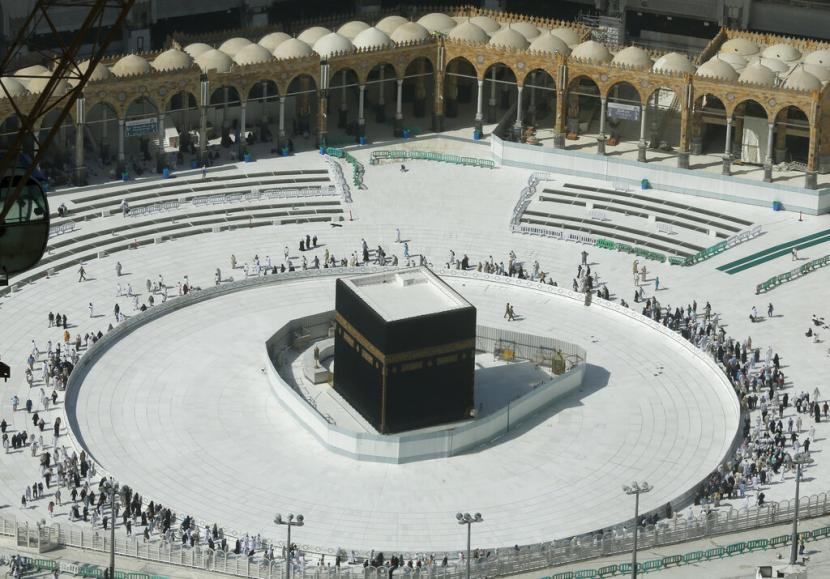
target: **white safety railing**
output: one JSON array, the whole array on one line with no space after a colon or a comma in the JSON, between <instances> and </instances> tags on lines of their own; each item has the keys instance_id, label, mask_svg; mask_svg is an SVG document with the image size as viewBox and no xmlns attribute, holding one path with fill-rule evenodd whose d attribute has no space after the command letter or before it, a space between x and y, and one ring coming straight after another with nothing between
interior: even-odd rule
<instances>
[{"instance_id":1,"label":"white safety railing","mask_svg":"<svg viewBox=\"0 0 830 579\"><path fill-rule=\"evenodd\" d=\"M670 235L674 235L676 232L672 224L660 221L656 221L656 229L658 233L662 233Z\"/></svg>"},{"instance_id":2,"label":"white safety railing","mask_svg":"<svg viewBox=\"0 0 830 579\"><path fill-rule=\"evenodd\" d=\"M233 192L220 194L197 196L190 201L193 206L199 206L262 201L277 199L288 199L333 196L340 195L333 184L316 187L286 188L263 189L265 190L254 189L248 192Z\"/></svg>"},{"instance_id":3,"label":"white safety railing","mask_svg":"<svg viewBox=\"0 0 830 579\"><path fill-rule=\"evenodd\" d=\"M599 209L591 209L589 213L591 219L595 221L602 221L602 222L610 220L606 211Z\"/></svg>"},{"instance_id":4,"label":"white safety railing","mask_svg":"<svg viewBox=\"0 0 830 579\"><path fill-rule=\"evenodd\" d=\"M179 200L170 200L166 201L157 202L147 205L135 207L131 207L127 215L130 217L141 217L167 211L176 210L179 208L180 204Z\"/></svg>"},{"instance_id":5,"label":"white safety railing","mask_svg":"<svg viewBox=\"0 0 830 579\"><path fill-rule=\"evenodd\" d=\"M326 161L328 166L330 180L333 182L336 189L342 198L344 203L352 203L352 198L350 188L345 178L340 164L333 158L329 155L323 155Z\"/></svg>"},{"instance_id":6,"label":"white safety railing","mask_svg":"<svg viewBox=\"0 0 830 579\"><path fill-rule=\"evenodd\" d=\"M70 221L51 226L49 230L49 238L50 238L74 231L76 225L74 221Z\"/></svg>"},{"instance_id":7,"label":"white safety railing","mask_svg":"<svg viewBox=\"0 0 830 579\"><path fill-rule=\"evenodd\" d=\"M533 196L536 192L536 187L540 181L554 181L555 177L553 174L544 172L533 172L529 178L527 187L523 188L520 194L518 201L513 210L511 221L511 229L515 232L520 225L522 215L529 205L532 200Z\"/></svg>"}]
</instances>

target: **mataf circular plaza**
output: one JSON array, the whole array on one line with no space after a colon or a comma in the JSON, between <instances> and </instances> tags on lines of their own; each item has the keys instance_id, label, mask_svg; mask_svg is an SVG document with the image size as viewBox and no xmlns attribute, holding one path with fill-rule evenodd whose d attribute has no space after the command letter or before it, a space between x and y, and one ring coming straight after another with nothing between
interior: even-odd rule
<instances>
[{"instance_id":1,"label":"mataf circular plaza","mask_svg":"<svg viewBox=\"0 0 830 579\"><path fill-rule=\"evenodd\" d=\"M825 511L828 364L826 295L830 231L819 117L825 91L821 43L724 30L699 55L686 59L601 45L580 25L472 9L356 24L216 42L179 38L166 53L115 58L92 77L82 115L65 128L75 163L69 172L53 159L44 173L73 180L49 192L52 231L44 260L0 289L0 353L12 372L0 399L3 433L2 530L41 524L51 545L106 551L100 481L110 477L142 498L117 524L119 555L204 570L254 576L288 556L300 574L335 561L359 574L394 554L434 570L446 555L449 573L463 573L467 534L456 513L482 514L471 530L477 575L512 574L605 557L621 563L631 550L634 502L622 486L646 482L652 489L638 497L641 540L652 547L756 529L792 522L797 462L803 461L801 516L816 528ZM303 514L288 551L276 515ZM757 139L755 112L773 119ZM76 545L69 529L96 537ZM761 86L762 67L779 78ZM140 135L146 123L162 141Z\"/></svg>"}]
</instances>

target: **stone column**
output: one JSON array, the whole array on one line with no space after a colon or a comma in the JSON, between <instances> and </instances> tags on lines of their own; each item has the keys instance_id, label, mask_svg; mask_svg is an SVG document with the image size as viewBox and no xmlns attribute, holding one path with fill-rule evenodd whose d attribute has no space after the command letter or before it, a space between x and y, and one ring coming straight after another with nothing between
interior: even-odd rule
<instances>
[{"instance_id":1,"label":"stone column","mask_svg":"<svg viewBox=\"0 0 830 579\"><path fill-rule=\"evenodd\" d=\"M732 145L732 126L733 122L731 114L726 117L726 127L725 150L723 160L722 175L731 175Z\"/></svg>"},{"instance_id":2,"label":"stone column","mask_svg":"<svg viewBox=\"0 0 830 579\"><path fill-rule=\"evenodd\" d=\"M327 117L328 97L325 92L321 91L319 99L318 124L318 144L321 148L327 146Z\"/></svg>"},{"instance_id":3,"label":"stone column","mask_svg":"<svg viewBox=\"0 0 830 579\"><path fill-rule=\"evenodd\" d=\"M200 107L199 144L199 159L203 164L207 159L207 113L209 102L209 82L204 75L201 80L200 93L201 100Z\"/></svg>"},{"instance_id":4,"label":"stone column","mask_svg":"<svg viewBox=\"0 0 830 579\"><path fill-rule=\"evenodd\" d=\"M516 119L514 129L520 137L523 126L522 96L523 90L523 85L517 85L517 100Z\"/></svg>"},{"instance_id":5,"label":"stone column","mask_svg":"<svg viewBox=\"0 0 830 579\"><path fill-rule=\"evenodd\" d=\"M555 119L553 145L555 148L564 149L565 147L567 124L567 96L566 92L567 80L567 68L563 61L561 55L557 54L557 73L555 83L556 87Z\"/></svg>"},{"instance_id":6,"label":"stone column","mask_svg":"<svg viewBox=\"0 0 830 579\"><path fill-rule=\"evenodd\" d=\"M650 145L652 149L657 149L659 145L658 131L659 111L659 89L654 91L652 96L653 102L653 114L651 118L650 131Z\"/></svg>"},{"instance_id":7,"label":"stone column","mask_svg":"<svg viewBox=\"0 0 830 579\"><path fill-rule=\"evenodd\" d=\"M692 111L694 104L694 99L693 86L687 82L684 86L684 94L681 102L680 133L677 162L678 168L689 169L689 160L690 150L689 145L690 121L692 117Z\"/></svg>"},{"instance_id":8,"label":"stone column","mask_svg":"<svg viewBox=\"0 0 830 579\"><path fill-rule=\"evenodd\" d=\"M378 94L378 99L376 107L376 122L383 123L386 121L385 112L385 67L381 66L379 73Z\"/></svg>"},{"instance_id":9,"label":"stone column","mask_svg":"<svg viewBox=\"0 0 830 579\"><path fill-rule=\"evenodd\" d=\"M772 182L773 160L774 134L775 123L769 121L768 126L767 145L766 156L764 162L764 181L768 182Z\"/></svg>"},{"instance_id":10,"label":"stone column","mask_svg":"<svg viewBox=\"0 0 830 579\"><path fill-rule=\"evenodd\" d=\"M494 65L491 71L491 82L490 93L488 103L488 122L492 123L497 121L496 108L497 101L496 100L496 75L497 71Z\"/></svg>"},{"instance_id":11,"label":"stone column","mask_svg":"<svg viewBox=\"0 0 830 579\"><path fill-rule=\"evenodd\" d=\"M817 124L818 112L817 103L813 103L813 113L809 128L809 144L807 164L805 175L805 188L810 189L817 189L817 175L819 168L819 133Z\"/></svg>"},{"instance_id":12,"label":"stone column","mask_svg":"<svg viewBox=\"0 0 830 579\"><path fill-rule=\"evenodd\" d=\"M646 149L647 151L647 144L645 137L647 118L647 105L641 105L641 115L640 136L638 144L638 162L647 162Z\"/></svg>"},{"instance_id":13,"label":"stone column","mask_svg":"<svg viewBox=\"0 0 830 579\"><path fill-rule=\"evenodd\" d=\"M606 140L605 131L605 126L607 110L607 98L602 96L601 101L601 111L599 132L597 153L601 155L605 155L605 144Z\"/></svg>"},{"instance_id":14,"label":"stone column","mask_svg":"<svg viewBox=\"0 0 830 579\"><path fill-rule=\"evenodd\" d=\"M774 162L778 163L785 162L787 149L786 144L787 131L788 113L787 109L785 109L779 113L779 119L775 141Z\"/></svg>"},{"instance_id":15,"label":"stone column","mask_svg":"<svg viewBox=\"0 0 830 579\"><path fill-rule=\"evenodd\" d=\"M359 101L358 114L359 136L364 138L365 134L365 128L364 105L365 93L366 85L359 85Z\"/></svg>"},{"instance_id":16,"label":"stone column","mask_svg":"<svg viewBox=\"0 0 830 579\"><path fill-rule=\"evenodd\" d=\"M338 128L346 128L348 121L348 113L347 92L346 85L347 73L345 69L341 73L341 80L342 84L341 93L341 103L338 116Z\"/></svg>"},{"instance_id":17,"label":"stone column","mask_svg":"<svg viewBox=\"0 0 830 579\"><path fill-rule=\"evenodd\" d=\"M118 124L119 129L118 136L118 162L119 172L123 172L125 164L125 143L126 121L125 119L119 119Z\"/></svg>"},{"instance_id":18,"label":"stone column","mask_svg":"<svg viewBox=\"0 0 830 579\"><path fill-rule=\"evenodd\" d=\"M157 156L158 154L157 172L161 173L165 164L165 145L164 141L165 137L165 114L161 112L158 116L158 149Z\"/></svg>"},{"instance_id":19,"label":"stone column","mask_svg":"<svg viewBox=\"0 0 830 579\"><path fill-rule=\"evenodd\" d=\"M394 124L394 135L400 138L403 134L403 122L402 105L403 83L403 79L397 79L396 110Z\"/></svg>"},{"instance_id":20,"label":"stone column","mask_svg":"<svg viewBox=\"0 0 830 579\"><path fill-rule=\"evenodd\" d=\"M434 132L442 132L444 128L444 85L445 77L443 71L436 71L434 75L434 87L432 120L431 127Z\"/></svg>"},{"instance_id":21,"label":"stone column","mask_svg":"<svg viewBox=\"0 0 830 579\"><path fill-rule=\"evenodd\" d=\"M536 125L536 90L535 86L537 79L537 73L533 72L531 75L531 81L530 100L528 110L529 119L529 123L534 126Z\"/></svg>"},{"instance_id":22,"label":"stone column","mask_svg":"<svg viewBox=\"0 0 830 579\"><path fill-rule=\"evenodd\" d=\"M86 173L84 155L85 107L85 98L82 96L76 100L76 115L75 138L75 167L74 176L76 185L86 185Z\"/></svg>"},{"instance_id":23,"label":"stone column","mask_svg":"<svg viewBox=\"0 0 830 579\"><path fill-rule=\"evenodd\" d=\"M285 108L286 96L279 96L279 125L278 134L280 138L284 138L286 136L285 127Z\"/></svg>"},{"instance_id":24,"label":"stone column","mask_svg":"<svg viewBox=\"0 0 830 579\"><path fill-rule=\"evenodd\" d=\"M475 119L475 129L479 134L483 134L483 90L484 80L480 78L477 82L478 87L477 96L477 107Z\"/></svg>"},{"instance_id":25,"label":"stone column","mask_svg":"<svg viewBox=\"0 0 830 579\"><path fill-rule=\"evenodd\" d=\"M238 145L243 147L245 144L246 120L247 121L246 115L247 101L242 101L240 107L241 107L240 116L240 135Z\"/></svg>"}]
</instances>

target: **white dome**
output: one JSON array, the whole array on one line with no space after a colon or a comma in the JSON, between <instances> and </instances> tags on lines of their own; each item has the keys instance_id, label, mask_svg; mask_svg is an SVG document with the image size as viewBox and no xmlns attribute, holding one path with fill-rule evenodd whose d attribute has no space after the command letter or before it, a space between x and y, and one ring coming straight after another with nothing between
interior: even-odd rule
<instances>
[{"instance_id":1,"label":"white dome","mask_svg":"<svg viewBox=\"0 0 830 579\"><path fill-rule=\"evenodd\" d=\"M478 44L487 42L489 38L486 32L476 25L468 21L459 24L448 33L447 38L460 41L464 41Z\"/></svg>"},{"instance_id":2,"label":"white dome","mask_svg":"<svg viewBox=\"0 0 830 579\"><path fill-rule=\"evenodd\" d=\"M766 86L773 86L775 82L776 76L773 71L759 63L757 64L748 65L741 73L738 79L740 82L747 83L751 83Z\"/></svg>"},{"instance_id":3,"label":"white dome","mask_svg":"<svg viewBox=\"0 0 830 579\"><path fill-rule=\"evenodd\" d=\"M758 53L760 48L753 42L745 38L738 37L729 40L723 43L720 50L722 52L729 52L736 53L742 56L746 56Z\"/></svg>"},{"instance_id":4,"label":"white dome","mask_svg":"<svg viewBox=\"0 0 830 579\"><path fill-rule=\"evenodd\" d=\"M830 67L830 49L822 49L809 53L804 59L804 63L809 64L813 64L825 66Z\"/></svg>"},{"instance_id":5,"label":"white dome","mask_svg":"<svg viewBox=\"0 0 830 579\"><path fill-rule=\"evenodd\" d=\"M313 54L313 50L309 45L298 38L291 38L279 44L273 52L273 56L279 60L305 57Z\"/></svg>"},{"instance_id":6,"label":"white dome","mask_svg":"<svg viewBox=\"0 0 830 579\"><path fill-rule=\"evenodd\" d=\"M619 51L612 59L612 63L632 67L638 69L642 69L651 68L653 63L647 51L637 46L629 46Z\"/></svg>"},{"instance_id":7,"label":"white dome","mask_svg":"<svg viewBox=\"0 0 830 579\"><path fill-rule=\"evenodd\" d=\"M768 47L763 50L762 56L768 58L773 58L787 62L792 62L800 59L801 55L800 51L791 45L783 43L779 43Z\"/></svg>"},{"instance_id":8,"label":"white dome","mask_svg":"<svg viewBox=\"0 0 830 579\"><path fill-rule=\"evenodd\" d=\"M14 74L18 75L35 76L41 76L45 74L49 74L49 70L45 67L41 65L34 65L17 70ZM28 87L28 85L31 81L36 79L26 78L20 78L16 80L18 80L24 87Z\"/></svg>"},{"instance_id":9,"label":"white dome","mask_svg":"<svg viewBox=\"0 0 830 579\"><path fill-rule=\"evenodd\" d=\"M277 46L283 42L291 38L291 36L284 32L273 32L264 36L259 40L258 44L264 47L269 53L273 53Z\"/></svg>"},{"instance_id":10,"label":"white dome","mask_svg":"<svg viewBox=\"0 0 830 579\"><path fill-rule=\"evenodd\" d=\"M322 58L327 58L333 54L353 51L353 44L349 39L337 33L332 32L322 37L314 43L312 50Z\"/></svg>"},{"instance_id":11,"label":"white dome","mask_svg":"<svg viewBox=\"0 0 830 579\"><path fill-rule=\"evenodd\" d=\"M353 40L353 44L356 49L364 49L383 48L394 47L395 43L387 34L375 27L370 27L359 33Z\"/></svg>"},{"instance_id":12,"label":"white dome","mask_svg":"<svg viewBox=\"0 0 830 579\"><path fill-rule=\"evenodd\" d=\"M207 44L198 42L187 45L183 50L193 58L196 58L205 52L212 50L211 46Z\"/></svg>"},{"instance_id":13,"label":"white dome","mask_svg":"<svg viewBox=\"0 0 830 579\"><path fill-rule=\"evenodd\" d=\"M223 52L232 58L243 48L253 43L246 38L236 37L225 41L219 46L219 50Z\"/></svg>"},{"instance_id":14,"label":"white dome","mask_svg":"<svg viewBox=\"0 0 830 579\"><path fill-rule=\"evenodd\" d=\"M116 76L123 77L149 73L152 69L147 60L140 56L134 54L130 54L117 61L111 68L112 73Z\"/></svg>"},{"instance_id":15,"label":"white dome","mask_svg":"<svg viewBox=\"0 0 830 579\"><path fill-rule=\"evenodd\" d=\"M736 53L726 52L722 52L712 58L715 59L715 58L727 63L734 69L739 72L745 68L749 63L748 59L743 56Z\"/></svg>"},{"instance_id":16,"label":"white dome","mask_svg":"<svg viewBox=\"0 0 830 579\"><path fill-rule=\"evenodd\" d=\"M6 90L11 97L17 97L25 95L28 92L24 84L17 79L12 77L2 77L0 80L0 84L5 90L0 89L0 98L6 98Z\"/></svg>"},{"instance_id":17,"label":"white dome","mask_svg":"<svg viewBox=\"0 0 830 579\"><path fill-rule=\"evenodd\" d=\"M332 32L332 31L324 27L319 26L315 26L305 30L296 37L310 46L313 46L316 41Z\"/></svg>"},{"instance_id":18,"label":"white dome","mask_svg":"<svg viewBox=\"0 0 830 579\"><path fill-rule=\"evenodd\" d=\"M491 18L487 16L475 16L470 18L470 22L478 26L484 30L488 35L492 35L496 32L501 28L500 24Z\"/></svg>"},{"instance_id":19,"label":"white dome","mask_svg":"<svg viewBox=\"0 0 830 579\"><path fill-rule=\"evenodd\" d=\"M211 70L221 73L225 73L229 71L232 65L231 57L222 51L214 49L212 49L199 55L195 60L196 64L201 68L203 72L207 72Z\"/></svg>"},{"instance_id":20,"label":"white dome","mask_svg":"<svg viewBox=\"0 0 830 579\"><path fill-rule=\"evenodd\" d=\"M576 30L570 28L566 28L558 28L551 31L551 34L558 37L564 41L569 47L574 47L580 43L580 37Z\"/></svg>"},{"instance_id":21,"label":"white dome","mask_svg":"<svg viewBox=\"0 0 830 579\"><path fill-rule=\"evenodd\" d=\"M803 67L797 67L789 76L784 83L784 87L790 89L794 89L806 91L820 90L822 86L822 81L802 68Z\"/></svg>"},{"instance_id":22,"label":"white dome","mask_svg":"<svg viewBox=\"0 0 830 579\"><path fill-rule=\"evenodd\" d=\"M417 22L430 32L438 32L448 34L457 24L455 20L443 13L430 13L420 18Z\"/></svg>"},{"instance_id":23,"label":"white dome","mask_svg":"<svg viewBox=\"0 0 830 579\"><path fill-rule=\"evenodd\" d=\"M52 71L48 71L40 77L30 79L27 88L30 93L37 94L43 92L50 80L52 75ZM62 96L71 90L71 87L67 81L61 78L55 86L53 94L55 96Z\"/></svg>"},{"instance_id":24,"label":"white dome","mask_svg":"<svg viewBox=\"0 0 830 579\"><path fill-rule=\"evenodd\" d=\"M193 60L191 56L182 50L175 48L171 48L158 55L152 63L153 68L160 71L170 71L190 68L193 64Z\"/></svg>"},{"instance_id":25,"label":"white dome","mask_svg":"<svg viewBox=\"0 0 830 579\"><path fill-rule=\"evenodd\" d=\"M361 32L371 27L368 24L362 21L350 21L338 28L337 33L351 40L352 40Z\"/></svg>"},{"instance_id":26,"label":"white dome","mask_svg":"<svg viewBox=\"0 0 830 579\"><path fill-rule=\"evenodd\" d=\"M384 32L391 37L392 33L400 26L409 22L406 18L396 15L393 15L382 18L374 27Z\"/></svg>"},{"instance_id":27,"label":"white dome","mask_svg":"<svg viewBox=\"0 0 830 579\"><path fill-rule=\"evenodd\" d=\"M801 67L806 71L817 78L822 82L830 81L830 68L815 64L808 63L799 65Z\"/></svg>"},{"instance_id":28,"label":"white dome","mask_svg":"<svg viewBox=\"0 0 830 579\"><path fill-rule=\"evenodd\" d=\"M728 81L733 82L738 79L738 74L730 64L718 58L713 58L699 66L696 72L696 76Z\"/></svg>"},{"instance_id":29,"label":"white dome","mask_svg":"<svg viewBox=\"0 0 830 579\"><path fill-rule=\"evenodd\" d=\"M685 55L677 52L670 52L658 58L652 68L652 70L658 72L660 71L672 73L694 73L696 69Z\"/></svg>"},{"instance_id":30,"label":"white dome","mask_svg":"<svg viewBox=\"0 0 830 579\"><path fill-rule=\"evenodd\" d=\"M399 44L407 42L420 41L430 38L430 32L423 26L415 22L408 22L398 27L391 35L391 39L395 42Z\"/></svg>"},{"instance_id":31,"label":"white dome","mask_svg":"<svg viewBox=\"0 0 830 579\"><path fill-rule=\"evenodd\" d=\"M764 66L777 73L781 73L786 72L790 69L789 65L776 58L764 57L760 59L760 63Z\"/></svg>"},{"instance_id":32,"label":"white dome","mask_svg":"<svg viewBox=\"0 0 830 579\"><path fill-rule=\"evenodd\" d=\"M100 61L89 78L89 82L111 79L113 75L109 68ZM82 62L79 66L80 72L83 73L88 69L89 62L88 60ZM75 87L78 81L74 79L68 79L69 86Z\"/></svg>"},{"instance_id":33,"label":"white dome","mask_svg":"<svg viewBox=\"0 0 830 579\"><path fill-rule=\"evenodd\" d=\"M530 44L526 37L519 32L510 28L502 28L494 34L490 39L489 44L494 46L524 50L528 48ZM540 36L536 38L542 38Z\"/></svg>"},{"instance_id":34,"label":"white dome","mask_svg":"<svg viewBox=\"0 0 830 579\"><path fill-rule=\"evenodd\" d=\"M518 32L524 36L528 41L532 41L535 38L540 35L539 29L534 25L528 22L516 22L508 24L509 28L510 28Z\"/></svg>"},{"instance_id":35,"label":"white dome","mask_svg":"<svg viewBox=\"0 0 830 579\"><path fill-rule=\"evenodd\" d=\"M565 55L570 54L571 50L563 39L551 33L546 33L540 35L531 42L529 46L530 50L541 52L554 53L559 52Z\"/></svg>"},{"instance_id":36,"label":"white dome","mask_svg":"<svg viewBox=\"0 0 830 579\"><path fill-rule=\"evenodd\" d=\"M589 62L597 64L606 63L613 59L607 48L602 44L591 39L580 44L573 49L571 56Z\"/></svg>"},{"instance_id":37,"label":"white dome","mask_svg":"<svg viewBox=\"0 0 830 579\"><path fill-rule=\"evenodd\" d=\"M259 44L250 44L238 51L233 59L238 65L251 65L265 62L275 59L267 49L267 48Z\"/></svg>"}]
</instances>

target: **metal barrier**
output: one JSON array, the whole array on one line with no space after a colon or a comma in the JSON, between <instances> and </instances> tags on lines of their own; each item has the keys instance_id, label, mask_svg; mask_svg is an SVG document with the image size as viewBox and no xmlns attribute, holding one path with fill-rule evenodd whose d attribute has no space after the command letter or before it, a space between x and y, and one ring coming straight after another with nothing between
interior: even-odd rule
<instances>
[{"instance_id":1,"label":"metal barrier","mask_svg":"<svg viewBox=\"0 0 830 579\"><path fill-rule=\"evenodd\" d=\"M191 201L192 206L198 206L260 201L276 199L287 199L313 197L335 196L339 194L334 184L329 186L292 188L280 188L260 190L254 189L248 192L237 192L194 197Z\"/></svg>"},{"instance_id":2,"label":"metal barrier","mask_svg":"<svg viewBox=\"0 0 830 579\"><path fill-rule=\"evenodd\" d=\"M495 168L495 164L492 160L433 152L423 151L401 150L380 150L371 153L370 164L375 165L382 160L427 160L451 163L457 165L490 168Z\"/></svg>"},{"instance_id":3,"label":"metal barrier","mask_svg":"<svg viewBox=\"0 0 830 579\"><path fill-rule=\"evenodd\" d=\"M49 230L49 238L50 238L70 232L74 231L76 225L74 221L69 221L60 224L51 226Z\"/></svg>"},{"instance_id":4,"label":"metal barrier","mask_svg":"<svg viewBox=\"0 0 830 579\"><path fill-rule=\"evenodd\" d=\"M725 240L715 244L685 259L682 265L690 266L710 258L735 246L750 240L758 236L762 233L762 226L758 225L746 230L745 230Z\"/></svg>"},{"instance_id":5,"label":"metal barrier","mask_svg":"<svg viewBox=\"0 0 830 579\"><path fill-rule=\"evenodd\" d=\"M349 186L348 185L343 174L342 167L330 156L326 154L325 159L328 165L330 179L333 183L336 190L340 195L344 203L351 203L352 199Z\"/></svg>"},{"instance_id":6,"label":"metal barrier","mask_svg":"<svg viewBox=\"0 0 830 579\"><path fill-rule=\"evenodd\" d=\"M139 206L130 208L130 209L126 216L133 217L141 217L165 211L174 210L178 210L180 203L178 200L166 201L156 202L149 205Z\"/></svg>"},{"instance_id":7,"label":"metal barrier","mask_svg":"<svg viewBox=\"0 0 830 579\"><path fill-rule=\"evenodd\" d=\"M365 169L362 164L353 156L348 152L342 149L331 147L327 147L324 152L331 157L342 158L352 165L353 171L353 185L359 188L363 188L363 176L365 172Z\"/></svg>"},{"instance_id":8,"label":"metal barrier","mask_svg":"<svg viewBox=\"0 0 830 579\"><path fill-rule=\"evenodd\" d=\"M812 260L788 272L771 277L766 281L756 286L756 295L765 292L769 291L782 284L792 281L810 273L817 269L827 266L830 262L830 255L825 256Z\"/></svg>"},{"instance_id":9,"label":"metal barrier","mask_svg":"<svg viewBox=\"0 0 830 579\"><path fill-rule=\"evenodd\" d=\"M621 251L628 253L632 253L640 257L657 261L663 263L667 261L666 255L640 247L605 239L597 239L595 245L598 247L606 249Z\"/></svg>"}]
</instances>

